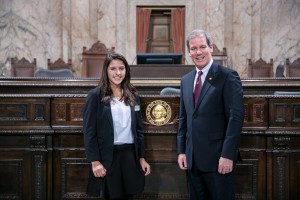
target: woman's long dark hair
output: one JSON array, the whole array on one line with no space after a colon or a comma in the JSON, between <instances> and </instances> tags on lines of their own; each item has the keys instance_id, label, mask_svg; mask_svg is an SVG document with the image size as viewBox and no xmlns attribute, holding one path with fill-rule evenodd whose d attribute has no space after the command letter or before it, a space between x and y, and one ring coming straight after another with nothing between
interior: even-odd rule
<instances>
[{"instance_id":1,"label":"woman's long dark hair","mask_svg":"<svg viewBox=\"0 0 300 200\"><path fill-rule=\"evenodd\" d=\"M112 60L119 60L123 62L125 66L126 72L124 80L121 83L121 87L123 91L122 98L123 99L125 104L131 106L135 105L135 98L137 94L136 89L130 82L131 76L130 72L130 68L127 61L123 55L116 53L109 53L106 57L104 62L103 67L102 75L100 80L99 85L101 92L102 97L101 101L105 103L109 103L112 99L113 98L113 94L107 72L109 66Z\"/></svg>"}]
</instances>

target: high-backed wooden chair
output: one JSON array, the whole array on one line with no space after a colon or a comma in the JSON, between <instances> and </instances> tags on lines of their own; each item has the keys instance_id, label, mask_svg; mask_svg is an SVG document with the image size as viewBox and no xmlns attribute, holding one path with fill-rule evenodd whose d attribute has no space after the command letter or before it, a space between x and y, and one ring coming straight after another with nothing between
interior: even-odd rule
<instances>
[{"instance_id":1,"label":"high-backed wooden chair","mask_svg":"<svg viewBox=\"0 0 300 200\"><path fill-rule=\"evenodd\" d=\"M68 69L72 71L73 71L72 60L70 59L69 58L67 63L66 63L60 58L58 59L54 62L50 62L52 61L49 59L47 61L47 66L48 70L53 70Z\"/></svg>"},{"instance_id":2,"label":"high-backed wooden chair","mask_svg":"<svg viewBox=\"0 0 300 200\"><path fill-rule=\"evenodd\" d=\"M290 63L290 60L288 59L286 59L286 77L300 77L300 58L297 59L292 62L294 63Z\"/></svg>"},{"instance_id":3,"label":"high-backed wooden chair","mask_svg":"<svg viewBox=\"0 0 300 200\"><path fill-rule=\"evenodd\" d=\"M215 44L213 44L213 50L212 54L213 60L217 62L219 64L227 67L228 65L228 59L227 52L226 48L223 48L223 52L222 50L221 52Z\"/></svg>"},{"instance_id":4,"label":"high-backed wooden chair","mask_svg":"<svg viewBox=\"0 0 300 200\"><path fill-rule=\"evenodd\" d=\"M248 77L274 77L273 63L273 59L270 59L270 63L265 62L261 57L260 59L253 63L250 58L249 60L248 58Z\"/></svg>"},{"instance_id":5,"label":"high-backed wooden chair","mask_svg":"<svg viewBox=\"0 0 300 200\"><path fill-rule=\"evenodd\" d=\"M82 58L82 78L89 77L101 77L103 66L104 61L108 53L113 52L114 52L114 46L111 50L107 49L105 45L99 41L97 41L97 42L93 44L91 48L88 51L86 47L83 47Z\"/></svg>"},{"instance_id":6,"label":"high-backed wooden chair","mask_svg":"<svg viewBox=\"0 0 300 200\"><path fill-rule=\"evenodd\" d=\"M34 58L33 62L28 61L28 60L23 57L21 60L17 61L16 59L12 58L11 59L11 76L14 77L34 77L35 72L36 68L36 58Z\"/></svg>"}]
</instances>

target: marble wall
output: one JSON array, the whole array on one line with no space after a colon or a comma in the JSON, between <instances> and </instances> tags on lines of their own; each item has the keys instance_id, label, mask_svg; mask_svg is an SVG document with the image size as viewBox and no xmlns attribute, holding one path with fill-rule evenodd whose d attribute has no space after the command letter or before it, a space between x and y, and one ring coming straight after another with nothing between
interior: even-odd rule
<instances>
[{"instance_id":1,"label":"marble wall","mask_svg":"<svg viewBox=\"0 0 300 200\"><path fill-rule=\"evenodd\" d=\"M71 57L78 78L81 73L81 55L83 46L90 48L93 43L100 39L108 48L115 47L117 52L123 53L131 64L135 59L136 49L136 6L184 6L186 10L186 34L196 28L202 28L211 33L214 43L221 49L226 46L228 53L230 67L236 69L243 78L247 77L248 58L255 61L261 58L268 62L274 58L274 70L279 63L284 62L287 57L292 61L300 57L300 0L196 0L74 0L0 0L0 65L2 72L5 76L10 76L10 69L9 58L20 58L24 57L31 61L36 57L38 67L46 68L48 58L54 61L61 57L66 61ZM187 59L187 64L192 64L191 60Z\"/></svg>"}]
</instances>

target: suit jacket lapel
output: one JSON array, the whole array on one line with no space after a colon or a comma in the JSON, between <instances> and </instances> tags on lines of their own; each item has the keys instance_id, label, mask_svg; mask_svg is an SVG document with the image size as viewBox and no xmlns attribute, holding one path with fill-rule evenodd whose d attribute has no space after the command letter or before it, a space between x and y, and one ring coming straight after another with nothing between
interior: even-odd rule
<instances>
[{"instance_id":1,"label":"suit jacket lapel","mask_svg":"<svg viewBox=\"0 0 300 200\"><path fill-rule=\"evenodd\" d=\"M133 133L134 138L135 137L135 133L134 135L135 131L134 132L135 125L135 120L136 122L135 117L135 108L134 110L135 107L134 106L130 106L131 112L131 129Z\"/></svg>"},{"instance_id":2,"label":"suit jacket lapel","mask_svg":"<svg viewBox=\"0 0 300 200\"><path fill-rule=\"evenodd\" d=\"M195 109L193 97L194 83L195 76L197 71L196 70L195 68L194 73L191 73L191 77L187 79L188 81L187 87L186 87L188 91L187 90L188 98L188 103L190 110L194 110Z\"/></svg>"},{"instance_id":3,"label":"suit jacket lapel","mask_svg":"<svg viewBox=\"0 0 300 200\"><path fill-rule=\"evenodd\" d=\"M217 64L213 63L210 69L209 70L203 85L201 91L199 95L200 95L198 99L198 101L195 107L195 112L201 103L207 92L211 86L217 74L217 69L218 71Z\"/></svg>"},{"instance_id":4,"label":"suit jacket lapel","mask_svg":"<svg viewBox=\"0 0 300 200\"><path fill-rule=\"evenodd\" d=\"M104 105L104 109L108 117L111 127L113 127L113 122L111 108L110 103L108 103Z\"/></svg>"}]
</instances>

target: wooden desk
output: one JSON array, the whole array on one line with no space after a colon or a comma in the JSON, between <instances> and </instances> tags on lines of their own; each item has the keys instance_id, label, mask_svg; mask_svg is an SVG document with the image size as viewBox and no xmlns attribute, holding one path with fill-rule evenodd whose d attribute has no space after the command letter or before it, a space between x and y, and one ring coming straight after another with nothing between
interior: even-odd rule
<instances>
[{"instance_id":1,"label":"wooden desk","mask_svg":"<svg viewBox=\"0 0 300 200\"><path fill-rule=\"evenodd\" d=\"M89 165L86 161L83 143L82 128L82 110L87 92L98 84L98 79L35 79L1 78L0 84L0 199L91 199L85 194ZM299 79L276 79L253 80L243 80L245 107L245 119L240 147L243 160L237 164L236 177L236 199L300 199L300 95L273 95L273 91L297 91L300 87ZM179 80L134 79L133 82L141 93L141 104L145 131L146 155L152 167L152 174L146 178L146 187L144 193L137 195L134 199L188 199L186 177L185 172L179 170L177 163L176 146L177 120L179 109L179 96L162 96L155 94L167 83L171 86L179 86ZM147 107L156 100L165 101L173 112L167 124L160 126L156 126L150 123L146 113Z\"/></svg>"}]
</instances>

